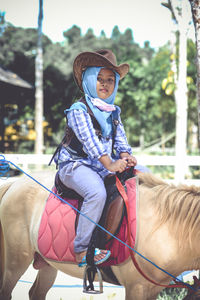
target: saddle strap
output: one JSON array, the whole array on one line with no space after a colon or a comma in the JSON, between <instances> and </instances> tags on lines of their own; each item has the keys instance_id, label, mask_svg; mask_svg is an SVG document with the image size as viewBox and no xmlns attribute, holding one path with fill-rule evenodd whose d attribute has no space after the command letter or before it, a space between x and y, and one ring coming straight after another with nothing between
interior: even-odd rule
<instances>
[{"instance_id":1,"label":"saddle strap","mask_svg":"<svg viewBox=\"0 0 200 300\"><path fill-rule=\"evenodd\" d=\"M116 185L118 189L119 192L124 200L127 212L127 229L128 241L128 245L132 248L131 238L130 221L129 206L128 201L128 197L124 187L118 177L116 175ZM135 267L138 271L145 279L154 284L158 286L161 286L167 288L190 288L185 285L176 281L175 280L176 284L168 285L161 284L156 282L150 278L144 273L140 267L137 262L133 251L129 248L130 255Z\"/></svg>"}]
</instances>

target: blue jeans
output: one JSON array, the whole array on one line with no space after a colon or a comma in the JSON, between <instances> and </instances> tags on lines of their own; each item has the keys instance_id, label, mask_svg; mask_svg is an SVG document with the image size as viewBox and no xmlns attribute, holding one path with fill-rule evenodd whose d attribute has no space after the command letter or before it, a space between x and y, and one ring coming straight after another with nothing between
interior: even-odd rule
<instances>
[{"instance_id":1,"label":"blue jeans","mask_svg":"<svg viewBox=\"0 0 200 300\"><path fill-rule=\"evenodd\" d=\"M81 209L81 212L96 223L98 223L100 219L105 203L107 195L104 183L102 178L93 170L91 168L81 164L77 164L73 162L64 164L60 167L59 172L59 176L61 181L68 187L74 190L81 195L84 199ZM74 251L77 253L87 250L93 231L96 225L89 220L80 213L77 229L77 231L74 243Z\"/></svg>"}]
</instances>

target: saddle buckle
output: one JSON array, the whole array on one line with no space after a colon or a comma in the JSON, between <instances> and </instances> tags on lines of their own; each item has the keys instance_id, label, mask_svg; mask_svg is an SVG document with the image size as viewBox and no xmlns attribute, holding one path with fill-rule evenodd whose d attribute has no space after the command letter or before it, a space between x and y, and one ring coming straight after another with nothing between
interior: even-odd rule
<instances>
[{"instance_id":1,"label":"saddle buckle","mask_svg":"<svg viewBox=\"0 0 200 300\"><path fill-rule=\"evenodd\" d=\"M95 294L99 294L103 293L103 283L102 276L100 270L96 267L98 266L92 265L94 266L87 265L85 268L84 272L83 281L83 291L84 293ZM97 280L99 283L99 290L95 289L93 283L93 282L95 278L96 272L97 274L98 280ZM89 282L89 284L86 283Z\"/></svg>"}]
</instances>

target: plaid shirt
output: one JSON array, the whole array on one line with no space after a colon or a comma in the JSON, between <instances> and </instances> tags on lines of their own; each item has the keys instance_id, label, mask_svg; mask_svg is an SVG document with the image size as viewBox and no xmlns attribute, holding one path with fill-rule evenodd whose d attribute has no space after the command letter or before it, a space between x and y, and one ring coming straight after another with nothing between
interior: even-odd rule
<instances>
[{"instance_id":1,"label":"plaid shirt","mask_svg":"<svg viewBox=\"0 0 200 300\"><path fill-rule=\"evenodd\" d=\"M105 138L102 136L100 141L97 135L96 135L90 115L86 111L82 110L74 110L67 112L68 126L71 127L79 141L82 143L84 152L88 155L86 158L82 158L78 159L78 162L89 166L97 172L98 172L100 176L104 178L106 176L111 173L102 165L98 159L102 156L106 154L110 156L112 160L119 159L120 152L127 152L131 155L132 150L129 144L128 144L123 125L119 116L119 123L117 126L116 134L113 147L115 151L115 155L113 155L112 150L112 135ZM55 158L55 162L58 164L67 162L71 162L75 161L70 155L66 148L62 147L60 151Z\"/></svg>"}]
</instances>

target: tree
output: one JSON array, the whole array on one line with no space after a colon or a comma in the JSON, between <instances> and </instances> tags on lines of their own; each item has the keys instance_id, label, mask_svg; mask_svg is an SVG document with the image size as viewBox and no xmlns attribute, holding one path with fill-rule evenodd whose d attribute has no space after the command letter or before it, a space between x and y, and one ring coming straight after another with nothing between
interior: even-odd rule
<instances>
[{"instance_id":1,"label":"tree","mask_svg":"<svg viewBox=\"0 0 200 300\"><path fill-rule=\"evenodd\" d=\"M198 125L198 113L197 109L198 105L197 96L197 89L196 80L197 76L196 57L196 46L195 42L192 41L194 40L189 39L187 43L187 73L188 95L188 150L189 152L198 154L199 152L199 146Z\"/></svg>"},{"instance_id":2,"label":"tree","mask_svg":"<svg viewBox=\"0 0 200 300\"><path fill-rule=\"evenodd\" d=\"M129 75L122 80L119 87L119 91L117 97L117 104L123 107L122 114L122 118L124 121L125 128L129 138L129 142L133 145L138 145L141 147L145 147L145 145L149 144L153 141L170 134L174 131L174 115L175 109L174 100L163 93L161 85L163 80L170 69L169 58L169 50L167 46L161 49L148 60L149 53L149 49L143 49L141 57L134 60L133 58L128 60L130 67Z\"/></svg>"},{"instance_id":3,"label":"tree","mask_svg":"<svg viewBox=\"0 0 200 300\"><path fill-rule=\"evenodd\" d=\"M175 174L175 178L180 181L184 179L186 167L185 164L185 158L187 154L187 111L188 107L187 92L187 34L189 25L191 21L191 17L189 13L189 6L187 0L178 1L180 0L168 0L168 3L163 3L163 5L170 9L172 15L172 19L176 22L179 35L179 42L178 69L177 86L174 93L175 97L176 107L176 134L175 149L176 157Z\"/></svg>"},{"instance_id":4,"label":"tree","mask_svg":"<svg viewBox=\"0 0 200 300\"><path fill-rule=\"evenodd\" d=\"M35 63L35 116L35 128L36 134L35 149L35 153L38 154L42 154L43 152L44 145L43 128L42 121L43 123L43 60L42 39L42 31L43 9L43 0L39 0L39 5L38 26L38 34L37 49L37 53Z\"/></svg>"},{"instance_id":5,"label":"tree","mask_svg":"<svg viewBox=\"0 0 200 300\"><path fill-rule=\"evenodd\" d=\"M199 146L200 144L200 0L189 0L191 5L192 14L195 30L196 43L197 55L196 61L197 67L197 90L198 108L198 117L199 135Z\"/></svg>"},{"instance_id":6,"label":"tree","mask_svg":"<svg viewBox=\"0 0 200 300\"><path fill-rule=\"evenodd\" d=\"M74 25L70 28L70 29L64 32L63 31L63 36L67 39L69 44L71 44L75 42L75 40L80 39L81 34L81 30L78 26Z\"/></svg>"},{"instance_id":7,"label":"tree","mask_svg":"<svg viewBox=\"0 0 200 300\"><path fill-rule=\"evenodd\" d=\"M127 44L133 44L134 40L133 37L133 33L131 29L129 28L127 29L126 29L123 35L124 39L125 40L129 43Z\"/></svg>"},{"instance_id":8,"label":"tree","mask_svg":"<svg viewBox=\"0 0 200 300\"><path fill-rule=\"evenodd\" d=\"M101 39L105 39L106 37L105 31L103 30L101 30L100 35L100 36Z\"/></svg>"},{"instance_id":9,"label":"tree","mask_svg":"<svg viewBox=\"0 0 200 300\"><path fill-rule=\"evenodd\" d=\"M116 24L112 31L111 38L112 40L117 41L118 41L121 35L119 28Z\"/></svg>"}]
</instances>

